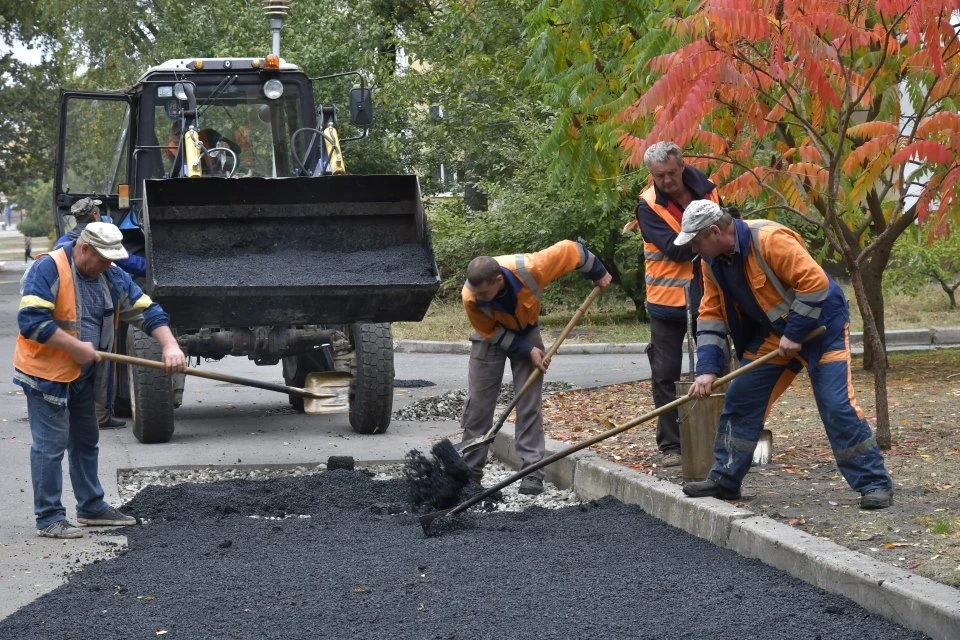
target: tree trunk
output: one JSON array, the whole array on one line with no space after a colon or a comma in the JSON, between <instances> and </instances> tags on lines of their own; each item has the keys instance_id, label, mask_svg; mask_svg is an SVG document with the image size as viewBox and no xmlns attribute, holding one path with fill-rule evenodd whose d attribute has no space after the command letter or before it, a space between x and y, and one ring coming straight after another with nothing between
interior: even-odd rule
<instances>
[{"instance_id":1,"label":"tree trunk","mask_svg":"<svg viewBox=\"0 0 960 640\"><path fill-rule=\"evenodd\" d=\"M880 250L860 268L863 285L863 293L857 293L858 297L863 296L870 309L875 320L881 349L876 352L867 348L866 325L866 319L864 316L864 351L863 368L868 371L875 371L879 368L885 369L887 365L885 346L885 308L882 287L882 275L889 258L889 251ZM860 303L861 315L865 314ZM882 359L882 367L876 366Z\"/></svg>"},{"instance_id":2,"label":"tree trunk","mask_svg":"<svg viewBox=\"0 0 960 640\"><path fill-rule=\"evenodd\" d=\"M876 412L875 438L881 450L888 450L891 446L891 434L886 379L887 360L885 346L881 338L877 314L869 302L871 293L866 290L864 274L860 268L854 268L851 273L851 277L864 325L864 359L869 354L874 365L873 369Z\"/></svg>"}]
</instances>

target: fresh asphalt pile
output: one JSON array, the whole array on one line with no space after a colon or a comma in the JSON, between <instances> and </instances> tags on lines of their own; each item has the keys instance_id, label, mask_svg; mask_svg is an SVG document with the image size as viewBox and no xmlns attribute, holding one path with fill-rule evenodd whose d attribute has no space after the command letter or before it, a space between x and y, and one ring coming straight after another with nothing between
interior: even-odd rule
<instances>
[{"instance_id":1,"label":"fresh asphalt pile","mask_svg":"<svg viewBox=\"0 0 960 640\"><path fill-rule=\"evenodd\" d=\"M126 638L418 638L653 638L886 640L924 637L867 612L847 599L822 592L771 568L671 528L637 508L610 499L563 509L464 514L459 528L428 539L405 504L408 489L402 480L379 481L362 472L341 470L299 477L146 488L125 509L149 522L127 530L130 550L118 557L87 566L59 588L0 622L0 638L41 639L65 637Z\"/></svg>"},{"instance_id":2,"label":"fresh asphalt pile","mask_svg":"<svg viewBox=\"0 0 960 640\"><path fill-rule=\"evenodd\" d=\"M306 247L269 247L269 250L256 251L252 248L245 248L243 260L213 252L183 252L168 250L155 254L153 269L159 284L166 286L218 286L228 283L244 286L278 286L277 274L282 273L284 286L376 285L402 283L415 284L432 282L435 276L432 270L432 260L425 247L417 244L403 244L379 249L361 250L338 250L334 247L315 247L313 251ZM294 270L289 265L299 265Z\"/></svg>"}]
</instances>

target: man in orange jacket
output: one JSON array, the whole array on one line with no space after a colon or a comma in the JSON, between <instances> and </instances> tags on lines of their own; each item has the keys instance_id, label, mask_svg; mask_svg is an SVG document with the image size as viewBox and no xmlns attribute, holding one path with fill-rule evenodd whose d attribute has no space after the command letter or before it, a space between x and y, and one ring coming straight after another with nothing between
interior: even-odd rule
<instances>
[{"instance_id":1,"label":"man in orange jacket","mask_svg":"<svg viewBox=\"0 0 960 640\"><path fill-rule=\"evenodd\" d=\"M676 384L681 378L684 338L687 332L689 313L695 319L701 290L699 264L689 247L674 245L684 210L693 200L705 199L720 203L717 188L704 173L693 167L685 165L680 147L671 142L659 142L646 149L644 160L653 182L641 193L636 211L636 224L627 225L632 228L638 226L644 241L646 306L650 321L650 337L647 354L651 370L651 385L655 408L676 400ZM662 467L680 466L680 433L678 413L675 409L659 416L656 431L656 442L660 452L653 460Z\"/></svg>"},{"instance_id":2,"label":"man in orange jacket","mask_svg":"<svg viewBox=\"0 0 960 640\"><path fill-rule=\"evenodd\" d=\"M162 358L168 373L184 371L186 359L171 331L167 314L112 261L127 258L121 231L110 223L90 222L75 241L40 257L23 276L18 317L19 330L14 357L14 382L24 390L32 439L30 454L37 534L49 538L79 538L83 532L68 520L62 500L62 459L67 453L78 522L90 526L119 526L135 524L136 520L106 503L98 476L99 430L94 401L94 367L101 358L97 351L109 348L113 341L115 318L142 328L162 345Z\"/></svg>"},{"instance_id":3,"label":"man in orange jacket","mask_svg":"<svg viewBox=\"0 0 960 640\"><path fill-rule=\"evenodd\" d=\"M468 379L468 395L461 420L464 441L482 437L491 427L506 361L510 360L513 375L514 393L518 392L535 369L546 371L549 363L544 357L544 347L539 328L540 300L542 290L547 284L576 269L596 286L607 287L612 279L603 264L580 243L565 240L539 252L495 257L483 256L473 259L467 267L467 280L462 290L463 305L473 328ZM517 403L516 450L525 468L543 459L545 447L541 410L542 396L542 376ZM481 447L465 453L464 460L473 473L473 481L480 482L489 447ZM543 472L537 471L525 477L518 488L521 494L536 495L543 491Z\"/></svg>"},{"instance_id":4,"label":"man in orange jacket","mask_svg":"<svg viewBox=\"0 0 960 640\"><path fill-rule=\"evenodd\" d=\"M704 288L697 328L698 356L696 380L689 394L707 398L723 365L722 350L729 332L742 364L776 350L781 355L733 380L727 389L715 443L715 462L706 480L684 484L683 491L687 496L738 499L764 422L773 404L802 368L806 366L817 405L840 472L851 487L861 494L860 505L862 509L882 509L892 505L893 485L869 426L856 402L850 374L849 309L844 293L807 251L800 236L792 230L769 220L737 221L710 200L698 200L686 207L677 244L688 245L703 258ZM825 327L825 333L804 343L804 337L819 326Z\"/></svg>"}]
</instances>

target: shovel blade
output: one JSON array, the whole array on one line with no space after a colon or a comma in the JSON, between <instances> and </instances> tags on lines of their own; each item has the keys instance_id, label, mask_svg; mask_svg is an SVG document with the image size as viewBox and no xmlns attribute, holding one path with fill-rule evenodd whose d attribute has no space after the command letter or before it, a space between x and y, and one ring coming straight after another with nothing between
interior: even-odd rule
<instances>
[{"instance_id":1,"label":"shovel blade","mask_svg":"<svg viewBox=\"0 0 960 640\"><path fill-rule=\"evenodd\" d=\"M434 521L447 515L455 509L455 507L422 515L419 519L422 529L425 535L430 535L430 527Z\"/></svg>"},{"instance_id":2,"label":"shovel blade","mask_svg":"<svg viewBox=\"0 0 960 640\"><path fill-rule=\"evenodd\" d=\"M495 435L493 436L485 436L473 439L456 444L454 447L458 453L463 454L491 443L495 440Z\"/></svg>"},{"instance_id":3,"label":"shovel blade","mask_svg":"<svg viewBox=\"0 0 960 640\"><path fill-rule=\"evenodd\" d=\"M307 392L327 396L323 398L304 398L304 412L309 415L315 415L346 412L349 408L349 390L353 377L346 373L324 372L307 373L304 388Z\"/></svg>"},{"instance_id":4,"label":"shovel blade","mask_svg":"<svg viewBox=\"0 0 960 640\"><path fill-rule=\"evenodd\" d=\"M768 429L763 429L753 454L753 465L765 465L769 464L772 458L772 432Z\"/></svg>"}]
</instances>

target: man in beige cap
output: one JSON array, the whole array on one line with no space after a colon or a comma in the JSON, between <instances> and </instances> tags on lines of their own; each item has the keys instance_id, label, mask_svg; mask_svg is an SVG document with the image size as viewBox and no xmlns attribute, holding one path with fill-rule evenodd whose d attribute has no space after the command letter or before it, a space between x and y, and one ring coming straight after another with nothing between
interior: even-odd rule
<instances>
[{"instance_id":1,"label":"man in beige cap","mask_svg":"<svg viewBox=\"0 0 960 640\"><path fill-rule=\"evenodd\" d=\"M113 414L113 383L115 378L116 364L107 360L97 364L95 388L95 402L100 429L119 429L126 425L125 421L116 419ZM76 222L75 226L58 239L54 246L56 248L75 242L89 223L96 222L109 222L109 217L101 212L102 200L85 196L71 206L71 212ZM126 258L115 260L114 263L129 274L136 277L146 277L146 262L142 256L130 254ZM111 345L106 349L113 350L115 345Z\"/></svg>"},{"instance_id":2,"label":"man in beige cap","mask_svg":"<svg viewBox=\"0 0 960 640\"><path fill-rule=\"evenodd\" d=\"M98 478L99 431L94 404L94 365L101 359L97 352L112 345L116 319L133 324L156 339L162 346L162 359L168 373L184 371L186 360L170 329L167 313L144 293L125 272L111 263L127 256L119 228L106 222L89 222L76 241L39 257L22 279L18 322L20 330L14 354L14 382L23 388L27 401L28 417L33 441L30 455L37 535L54 538L76 538L83 535L80 529L68 521L62 501L62 459L67 451L72 485L77 504L76 515L80 524L91 526L130 525L137 521L104 502L104 492Z\"/></svg>"},{"instance_id":3,"label":"man in beige cap","mask_svg":"<svg viewBox=\"0 0 960 640\"><path fill-rule=\"evenodd\" d=\"M722 347L730 333L742 365L776 350L780 356L732 381L726 392L714 448L715 462L705 480L685 483L682 491L689 496L738 500L763 426L770 409L803 367L807 369L814 395L839 470L852 489L861 494L860 505L862 509L882 509L892 505L893 486L873 434L856 400L850 374L849 311L845 294L808 252L801 237L794 231L770 220L736 220L713 201L695 200L684 211L680 232L674 242L678 245L688 245L702 257L704 290L697 325L697 376L689 395L707 398L723 365ZM822 325L826 331L820 336L804 343L805 336Z\"/></svg>"}]
</instances>

